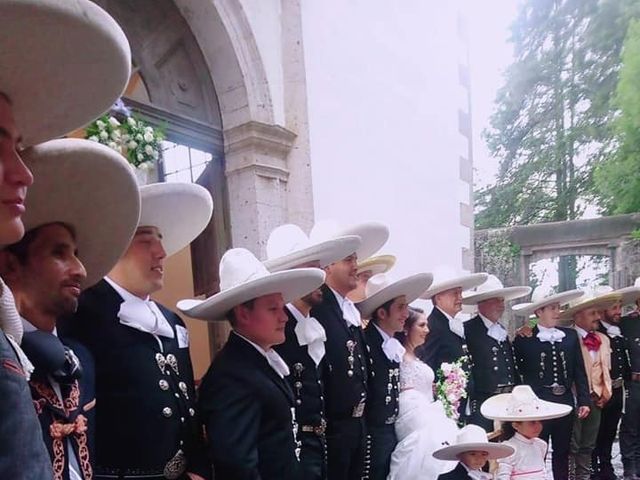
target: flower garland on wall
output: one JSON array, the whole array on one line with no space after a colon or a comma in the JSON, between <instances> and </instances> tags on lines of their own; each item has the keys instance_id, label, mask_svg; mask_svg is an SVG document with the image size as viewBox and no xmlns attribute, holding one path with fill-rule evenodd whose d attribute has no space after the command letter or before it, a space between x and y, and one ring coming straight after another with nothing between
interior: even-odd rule
<instances>
[{"instance_id":1,"label":"flower garland on wall","mask_svg":"<svg viewBox=\"0 0 640 480\"><path fill-rule=\"evenodd\" d=\"M85 139L100 143L109 147L125 156L130 164L135 168L142 170L150 170L159 159L162 147L162 141L166 138L162 129L154 128L139 118L132 116L127 116L124 122L120 122L114 115L104 115L86 127Z\"/></svg>"}]
</instances>

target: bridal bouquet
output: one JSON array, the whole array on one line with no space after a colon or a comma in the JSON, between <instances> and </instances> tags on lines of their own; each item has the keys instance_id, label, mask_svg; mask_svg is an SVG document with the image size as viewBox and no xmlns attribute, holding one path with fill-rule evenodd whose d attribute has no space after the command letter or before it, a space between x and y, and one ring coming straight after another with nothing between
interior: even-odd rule
<instances>
[{"instance_id":1,"label":"bridal bouquet","mask_svg":"<svg viewBox=\"0 0 640 480\"><path fill-rule=\"evenodd\" d=\"M437 373L438 379L435 387L437 399L441 401L448 417L457 421L459 417L459 410L461 399L467 397L467 393L466 389L468 380L468 374L464 368L468 358L464 356L452 363L443 363Z\"/></svg>"}]
</instances>

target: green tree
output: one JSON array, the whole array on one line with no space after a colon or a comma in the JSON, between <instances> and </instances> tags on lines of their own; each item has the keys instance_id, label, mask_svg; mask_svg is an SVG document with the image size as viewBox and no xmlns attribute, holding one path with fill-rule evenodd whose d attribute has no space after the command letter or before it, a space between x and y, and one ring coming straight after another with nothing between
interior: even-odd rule
<instances>
[{"instance_id":1,"label":"green tree","mask_svg":"<svg viewBox=\"0 0 640 480\"><path fill-rule=\"evenodd\" d=\"M620 109L620 114L613 123L613 129L616 136L617 146L603 162L596 168L595 175L596 183L600 196L600 203L606 213L616 214L636 212L640 211L640 90L638 86L640 82L640 21L634 19L629 26L622 53L622 63L615 98L615 103Z\"/></svg>"}]
</instances>

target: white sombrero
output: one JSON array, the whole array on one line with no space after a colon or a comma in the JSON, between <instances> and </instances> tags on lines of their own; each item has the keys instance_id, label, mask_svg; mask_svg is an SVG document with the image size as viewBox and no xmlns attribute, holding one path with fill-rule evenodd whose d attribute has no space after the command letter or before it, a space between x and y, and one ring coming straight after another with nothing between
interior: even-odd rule
<instances>
[{"instance_id":1,"label":"white sombrero","mask_svg":"<svg viewBox=\"0 0 640 480\"><path fill-rule=\"evenodd\" d=\"M581 311L589 308L606 309L611 307L622 300L622 295L612 291L604 294L597 294L593 289L580 297L569 302L567 309L561 313L561 318L567 319L573 317L573 315Z\"/></svg>"},{"instance_id":2,"label":"white sombrero","mask_svg":"<svg viewBox=\"0 0 640 480\"><path fill-rule=\"evenodd\" d=\"M512 393L494 395L481 404L481 413L486 419L505 421L530 421L554 419L568 415L573 408L569 405L541 400L535 394L529 385L519 385L514 387Z\"/></svg>"},{"instance_id":3,"label":"white sombrero","mask_svg":"<svg viewBox=\"0 0 640 480\"><path fill-rule=\"evenodd\" d=\"M220 292L204 300L182 300L177 303L177 308L188 316L208 321L217 321L224 320L227 313L235 307L253 299L270 294L281 293L285 303L298 299L320 287L324 281L325 274L322 270L315 268L302 268L271 273L266 268L251 252L242 248L236 248L227 251L220 260L219 272L220 282Z\"/></svg>"},{"instance_id":4,"label":"white sombrero","mask_svg":"<svg viewBox=\"0 0 640 480\"><path fill-rule=\"evenodd\" d=\"M531 293L531 288L527 286L522 286L504 287L501 281L495 275L489 275L486 281L479 285L472 291L468 292L467 296L463 297L463 304L473 305L492 298L502 298L507 301L522 297Z\"/></svg>"},{"instance_id":5,"label":"white sombrero","mask_svg":"<svg viewBox=\"0 0 640 480\"><path fill-rule=\"evenodd\" d=\"M213 208L213 203L210 193L202 186L190 183L157 183L140 187L141 205L141 212L138 227L157 227L162 236L162 243L167 256L174 254L191 243L206 227L211 219Z\"/></svg>"},{"instance_id":6,"label":"white sombrero","mask_svg":"<svg viewBox=\"0 0 640 480\"><path fill-rule=\"evenodd\" d=\"M476 287L486 281L488 274L484 273L479 273L463 275L459 275L451 268L447 266L441 266L434 270L434 282L428 290L420 297L424 299L430 299L437 294L455 288L462 288L463 291Z\"/></svg>"},{"instance_id":7,"label":"white sombrero","mask_svg":"<svg viewBox=\"0 0 640 480\"><path fill-rule=\"evenodd\" d=\"M401 296L405 296L408 304L419 298L422 293L431 285L433 278L432 273L419 273L394 282L390 281L387 275L383 274L374 275L368 281L365 288L366 298L356 305L360 311L363 318L369 318L375 310L389 301Z\"/></svg>"},{"instance_id":8,"label":"white sombrero","mask_svg":"<svg viewBox=\"0 0 640 480\"><path fill-rule=\"evenodd\" d=\"M140 212L140 199L135 177L129 165L122 156L108 147L87 140L73 139L57 139L26 149L22 154L25 163L32 171L35 179L25 200L26 211L22 219L27 231L49 223L61 222L74 227L79 256L87 271L87 277L83 283L83 288L93 285L109 272L127 248L136 228Z\"/></svg>"},{"instance_id":9,"label":"white sombrero","mask_svg":"<svg viewBox=\"0 0 640 480\"><path fill-rule=\"evenodd\" d=\"M585 294L580 290L572 290L554 294L552 292L548 287L538 286L533 291L531 299L531 302L522 303L512 306L512 310L515 314L526 317L533 315L536 310L557 303L564 305L571 301L581 297Z\"/></svg>"},{"instance_id":10,"label":"white sombrero","mask_svg":"<svg viewBox=\"0 0 640 480\"><path fill-rule=\"evenodd\" d=\"M321 268L348 256L355 252L361 242L360 238L354 235L339 237L314 244L299 226L291 224L286 224L278 227L271 232L266 246L267 260L263 262L269 271L274 272L297 267L317 260Z\"/></svg>"},{"instance_id":11,"label":"white sombrero","mask_svg":"<svg viewBox=\"0 0 640 480\"><path fill-rule=\"evenodd\" d=\"M640 276L635 281L633 286L626 287L616 290L616 293L622 294L622 306L626 305L633 304L640 298Z\"/></svg>"},{"instance_id":12,"label":"white sombrero","mask_svg":"<svg viewBox=\"0 0 640 480\"><path fill-rule=\"evenodd\" d=\"M351 235L355 235L361 237L361 243L356 252L358 258L365 259L370 257L380 250L388 240L389 236L389 230L387 226L378 222L366 222L353 225L347 227L341 226L334 220L321 220L314 225L309 236L311 241L316 243L342 236Z\"/></svg>"},{"instance_id":13,"label":"white sombrero","mask_svg":"<svg viewBox=\"0 0 640 480\"><path fill-rule=\"evenodd\" d=\"M358 271L356 272L359 274L369 271L373 275L385 273L389 271L396 263L396 257L393 255L377 255L358 262L357 267Z\"/></svg>"},{"instance_id":14,"label":"white sombrero","mask_svg":"<svg viewBox=\"0 0 640 480\"><path fill-rule=\"evenodd\" d=\"M110 108L126 87L131 70L131 55L128 41L118 24L102 9L89 0L1 0L0 5L0 91L9 97L17 127L23 136L24 144L29 146L63 135L90 122Z\"/></svg>"},{"instance_id":15,"label":"white sombrero","mask_svg":"<svg viewBox=\"0 0 640 480\"><path fill-rule=\"evenodd\" d=\"M447 460L456 461L461 453L472 451L483 451L488 453L488 459L498 459L510 456L515 452L514 448L504 444L489 442L487 435L484 429L476 425L470 424L462 428L459 432L456 438L456 444L439 449L433 452L433 457L440 460Z\"/></svg>"}]
</instances>

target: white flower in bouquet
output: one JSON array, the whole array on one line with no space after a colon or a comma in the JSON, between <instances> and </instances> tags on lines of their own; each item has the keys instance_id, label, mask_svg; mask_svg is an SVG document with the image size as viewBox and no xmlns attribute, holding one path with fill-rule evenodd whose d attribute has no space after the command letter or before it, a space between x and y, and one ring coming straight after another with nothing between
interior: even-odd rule
<instances>
[{"instance_id":1,"label":"white flower in bouquet","mask_svg":"<svg viewBox=\"0 0 640 480\"><path fill-rule=\"evenodd\" d=\"M88 140L96 142L99 142L99 140L98 136L94 135L90 137L89 136Z\"/></svg>"},{"instance_id":2,"label":"white flower in bouquet","mask_svg":"<svg viewBox=\"0 0 640 480\"><path fill-rule=\"evenodd\" d=\"M116 128L120 126L120 122L114 117L109 117L109 122L111 125L112 126Z\"/></svg>"},{"instance_id":3,"label":"white flower in bouquet","mask_svg":"<svg viewBox=\"0 0 640 480\"><path fill-rule=\"evenodd\" d=\"M97 119L96 124L98 126L99 130L104 130L106 126L106 124L102 121Z\"/></svg>"},{"instance_id":4,"label":"white flower in bouquet","mask_svg":"<svg viewBox=\"0 0 640 480\"><path fill-rule=\"evenodd\" d=\"M126 134L122 135L122 141L126 143L127 142L130 140L130 135Z\"/></svg>"},{"instance_id":5,"label":"white flower in bouquet","mask_svg":"<svg viewBox=\"0 0 640 480\"><path fill-rule=\"evenodd\" d=\"M128 148L131 150L135 149L138 145L138 143L133 140L130 140L127 145L127 149Z\"/></svg>"},{"instance_id":6,"label":"white flower in bouquet","mask_svg":"<svg viewBox=\"0 0 640 480\"><path fill-rule=\"evenodd\" d=\"M111 132L111 136L112 140L116 141L120 140L121 135L119 130L115 130Z\"/></svg>"},{"instance_id":7,"label":"white flower in bouquet","mask_svg":"<svg viewBox=\"0 0 640 480\"><path fill-rule=\"evenodd\" d=\"M154 151L152 146L148 145L146 145L144 150L147 155L153 155L153 153Z\"/></svg>"},{"instance_id":8,"label":"white flower in bouquet","mask_svg":"<svg viewBox=\"0 0 640 480\"><path fill-rule=\"evenodd\" d=\"M151 166L150 163L151 162L143 162L137 167L141 170L145 171L149 170Z\"/></svg>"},{"instance_id":9,"label":"white flower in bouquet","mask_svg":"<svg viewBox=\"0 0 640 480\"><path fill-rule=\"evenodd\" d=\"M138 153L137 156L137 160L141 162L144 161L144 155L140 153Z\"/></svg>"},{"instance_id":10,"label":"white flower in bouquet","mask_svg":"<svg viewBox=\"0 0 640 480\"><path fill-rule=\"evenodd\" d=\"M139 142L140 142L144 139L143 138L142 134L138 134L135 136L135 140Z\"/></svg>"},{"instance_id":11,"label":"white flower in bouquet","mask_svg":"<svg viewBox=\"0 0 640 480\"><path fill-rule=\"evenodd\" d=\"M153 141L154 137L152 132L145 132L144 136L143 137L145 142L149 143Z\"/></svg>"},{"instance_id":12,"label":"white flower in bouquet","mask_svg":"<svg viewBox=\"0 0 640 480\"><path fill-rule=\"evenodd\" d=\"M100 139L105 140L107 140L109 137L109 133L107 131L103 130L99 133Z\"/></svg>"},{"instance_id":13,"label":"white flower in bouquet","mask_svg":"<svg viewBox=\"0 0 640 480\"><path fill-rule=\"evenodd\" d=\"M159 154L157 150L154 150L152 154L152 156L156 161L159 157Z\"/></svg>"},{"instance_id":14,"label":"white flower in bouquet","mask_svg":"<svg viewBox=\"0 0 640 480\"><path fill-rule=\"evenodd\" d=\"M149 126L146 126L144 129L144 133L148 133L153 134L154 132L153 128Z\"/></svg>"},{"instance_id":15,"label":"white flower in bouquet","mask_svg":"<svg viewBox=\"0 0 640 480\"><path fill-rule=\"evenodd\" d=\"M137 125L137 124L136 120L132 117L128 117L127 119L127 123L132 127L136 127Z\"/></svg>"},{"instance_id":16,"label":"white flower in bouquet","mask_svg":"<svg viewBox=\"0 0 640 480\"><path fill-rule=\"evenodd\" d=\"M118 143L112 142L107 143L108 147L118 152L120 152L120 150L117 144Z\"/></svg>"}]
</instances>

